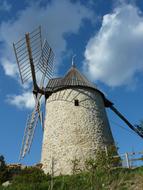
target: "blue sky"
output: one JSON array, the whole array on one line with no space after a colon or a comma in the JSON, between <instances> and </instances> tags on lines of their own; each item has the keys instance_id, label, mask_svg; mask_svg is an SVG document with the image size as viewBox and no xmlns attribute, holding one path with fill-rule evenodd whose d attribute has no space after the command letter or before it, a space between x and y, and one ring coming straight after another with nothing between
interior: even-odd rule
<instances>
[{"instance_id":1,"label":"blue sky","mask_svg":"<svg viewBox=\"0 0 143 190\"><path fill-rule=\"evenodd\" d=\"M71 65L71 59L72 55L77 54L76 61L77 68L89 78L92 82L96 84L115 105L129 120L132 124L136 124L143 119L143 113L142 109L143 105L143 38L143 2L140 0L133 1L109 0L91 0L87 1L79 0L44 0L30 1L26 0L20 1L1 0L0 3L0 118L1 122L0 143L0 154L4 155L8 163L13 163L18 162L18 158L26 120L27 116L32 110L34 102L32 94L30 92L31 86L22 86L19 77L15 58L11 43L18 41L26 32L31 31L41 24L43 36L47 38L55 53L55 75L62 75L68 70ZM107 110L113 134L120 153L128 152L133 150L138 151L143 150L143 140L135 134L111 111ZM33 164L39 162L41 154L42 132L40 125L38 125L30 154L21 162L27 164Z\"/></svg>"}]
</instances>

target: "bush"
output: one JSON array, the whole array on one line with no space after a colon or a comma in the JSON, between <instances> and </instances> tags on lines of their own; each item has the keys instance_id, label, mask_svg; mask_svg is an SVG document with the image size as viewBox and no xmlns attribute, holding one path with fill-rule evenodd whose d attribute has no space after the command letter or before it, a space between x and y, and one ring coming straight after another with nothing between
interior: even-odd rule
<instances>
[{"instance_id":1,"label":"bush","mask_svg":"<svg viewBox=\"0 0 143 190\"><path fill-rule=\"evenodd\" d=\"M10 175L6 166L6 165L5 161L4 156L1 155L0 158L0 184L1 184L6 181L9 180L10 176Z\"/></svg>"},{"instance_id":2,"label":"bush","mask_svg":"<svg viewBox=\"0 0 143 190\"><path fill-rule=\"evenodd\" d=\"M56 177L52 177L49 175L44 174L42 170L35 167L29 167L24 169L20 169L16 174L14 170L8 170L5 166L3 169L2 178L6 180L11 179L11 185L6 188L0 186L0 190L108 190L106 189L115 190L134 190L136 186L140 190L142 190L143 182L143 167L135 169L117 168L113 167L115 164L113 157L114 154L113 151L108 150L108 155L103 151L98 151L96 160L91 159L86 162L86 170L79 173L78 160L75 160L73 170L74 175L68 176L70 175L63 176L63 175Z\"/></svg>"},{"instance_id":3,"label":"bush","mask_svg":"<svg viewBox=\"0 0 143 190\"><path fill-rule=\"evenodd\" d=\"M26 168L22 170L21 171L19 175L14 176L12 182L16 184L18 183L22 184L26 183L24 184L40 183L47 180L48 179L47 175L44 174L43 170L37 168L31 167L30 168Z\"/></svg>"},{"instance_id":4,"label":"bush","mask_svg":"<svg viewBox=\"0 0 143 190\"><path fill-rule=\"evenodd\" d=\"M2 154L0 157L0 171L1 171L5 170L6 166L4 156Z\"/></svg>"}]
</instances>

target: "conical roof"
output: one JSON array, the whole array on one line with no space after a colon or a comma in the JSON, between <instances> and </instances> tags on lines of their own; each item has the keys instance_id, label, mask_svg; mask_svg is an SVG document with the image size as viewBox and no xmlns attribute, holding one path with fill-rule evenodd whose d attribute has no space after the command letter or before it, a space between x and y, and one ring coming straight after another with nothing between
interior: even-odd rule
<instances>
[{"instance_id":1,"label":"conical roof","mask_svg":"<svg viewBox=\"0 0 143 190\"><path fill-rule=\"evenodd\" d=\"M66 81L76 81L79 86L81 84L87 86L85 85L94 87L96 86L92 86L94 85L90 82L88 80L85 76L78 71L78 69L76 69L75 65L72 65L72 66L65 76L64 76L63 80Z\"/></svg>"},{"instance_id":2,"label":"conical roof","mask_svg":"<svg viewBox=\"0 0 143 190\"><path fill-rule=\"evenodd\" d=\"M73 88L79 88L86 89L86 88L94 90L97 92L98 91L101 95L102 96L106 107L109 107L113 103L109 101L100 90L96 89L98 88L90 82L88 80L83 74L81 74L75 66L76 65L72 65L72 66L69 70L65 75L64 77L50 79L48 83L46 88L45 95L47 94L47 97L54 92L64 89Z\"/></svg>"},{"instance_id":3,"label":"conical roof","mask_svg":"<svg viewBox=\"0 0 143 190\"><path fill-rule=\"evenodd\" d=\"M92 85L85 76L78 71L75 66L72 66L65 76L64 75L64 80L75 80L85 84Z\"/></svg>"},{"instance_id":4,"label":"conical roof","mask_svg":"<svg viewBox=\"0 0 143 190\"><path fill-rule=\"evenodd\" d=\"M65 76L60 78L56 78L50 79L47 86L47 91L48 89L55 90L58 88L71 86L75 86L90 87L96 89L96 86L95 86L90 82L88 80L84 75L79 72L77 68L73 65L72 66L69 70L65 75Z\"/></svg>"}]
</instances>

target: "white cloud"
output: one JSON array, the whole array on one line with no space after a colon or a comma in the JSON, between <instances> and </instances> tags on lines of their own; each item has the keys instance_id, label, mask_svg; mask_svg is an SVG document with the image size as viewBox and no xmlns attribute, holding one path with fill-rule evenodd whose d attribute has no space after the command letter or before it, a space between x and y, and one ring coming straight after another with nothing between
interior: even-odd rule
<instances>
[{"instance_id":1,"label":"white cloud","mask_svg":"<svg viewBox=\"0 0 143 190\"><path fill-rule=\"evenodd\" d=\"M12 63L8 60L7 59L3 59L2 61L2 65L5 71L5 74L11 76L13 76L17 74L18 70L17 65Z\"/></svg>"},{"instance_id":2,"label":"white cloud","mask_svg":"<svg viewBox=\"0 0 143 190\"><path fill-rule=\"evenodd\" d=\"M99 80L105 83L110 86L130 85L136 78L136 74L141 71L143 71L143 51L142 53L143 47L143 17L141 13L136 6L124 4L113 11L113 13L105 15L103 19L102 25L99 31L95 36L90 39L87 45L85 53L85 58L84 69L87 70L88 75L94 80Z\"/></svg>"},{"instance_id":3,"label":"white cloud","mask_svg":"<svg viewBox=\"0 0 143 190\"><path fill-rule=\"evenodd\" d=\"M66 41L64 37L65 34L70 33L78 33L79 30L83 22L82 22L85 18L90 19L92 19L92 15L91 11L81 4L79 2L73 3L69 0L70 1L64 0L53 0L45 6L44 7L40 7L40 5L36 3L31 4L26 8L18 13L16 19L14 20L13 18L7 22L3 22L0 27L0 41L4 42L4 47L2 53L2 55L8 59L9 60L15 60L13 53L14 55L12 48L12 42L16 42L19 38L23 37L24 33L28 31L32 31L34 29L38 27L36 26L42 25L42 29L44 32L44 37L46 36L50 44L53 48L57 57L58 61L60 59L61 55L66 49Z\"/></svg>"},{"instance_id":4,"label":"white cloud","mask_svg":"<svg viewBox=\"0 0 143 190\"><path fill-rule=\"evenodd\" d=\"M11 7L11 3L10 5L6 0L4 0L0 2L0 11L6 11L6 12L10 11L12 6Z\"/></svg>"},{"instance_id":5,"label":"white cloud","mask_svg":"<svg viewBox=\"0 0 143 190\"><path fill-rule=\"evenodd\" d=\"M11 105L15 105L17 107L21 109L24 108L30 109L34 108L35 102L33 95L31 92L25 92L20 95L9 95L7 98L7 102L11 104Z\"/></svg>"},{"instance_id":6,"label":"white cloud","mask_svg":"<svg viewBox=\"0 0 143 190\"><path fill-rule=\"evenodd\" d=\"M0 60L3 64L2 65L5 71L5 74L11 76L16 77L17 69L17 65L12 63L16 62L14 55L14 52L12 48L12 43L17 41L24 36L25 32L30 32L34 29L41 25L42 25L42 30L45 34L43 36L47 38L49 43L52 47L55 53L56 57L58 61L56 62L60 62L62 54L66 49L66 39L64 38L64 34L77 33L82 25L84 19L88 19L92 20L93 15L91 11L84 6L79 2L73 3L69 0L53 0L43 7L40 6L40 0L39 0L39 4L34 2L30 4L24 9L18 12L16 16L7 21L4 21L0 26L0 40L3 44L3 48L1 48L1 55ZM33 107L32 94L23 92L25 93L20 95L8 96L8 102L20 108L22 107L29 108ZM39 75L36 76L39 78Z\"/></svg>"}]
</instances>

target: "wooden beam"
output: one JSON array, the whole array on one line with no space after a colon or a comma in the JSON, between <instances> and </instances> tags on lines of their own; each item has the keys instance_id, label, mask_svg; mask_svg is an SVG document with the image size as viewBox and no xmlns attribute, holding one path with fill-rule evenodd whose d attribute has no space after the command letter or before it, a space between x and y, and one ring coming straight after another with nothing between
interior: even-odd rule
<instances>
[{"instance_id":1,"label":"wooden beam","mask_svg":"<svg viewBox=\"0 0 143 190\"><path fill-rule=\"evenodd\" d=\"M27 48L28 52L29 60L30 60L31 74L32 72L33 85L34 91L36 91L38 87L37 84L36 80L35 69L33 61L32 52L30 42L30 34L28 33L25 34Z\"/></svg>"},{"instance_id":2,"label":"wooden beam","mask_svg":"<svg viewBox=\"0 0 143 190\"><path fill-rule=\"evenodd\" d=\"M137 128L130 123L119 111L112 105L111 104L110 108L113 112L117 114L120 118L121 119L128 125L128 127L138 134L139 136L143 138L143 135L139 132Z\"/></svg>"}]
</instances>

